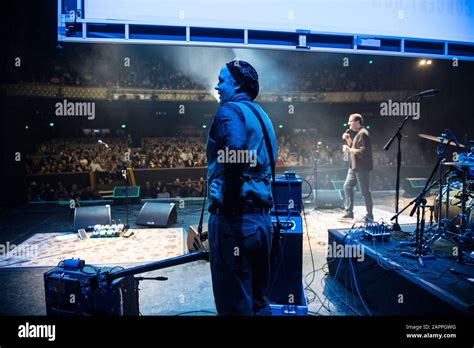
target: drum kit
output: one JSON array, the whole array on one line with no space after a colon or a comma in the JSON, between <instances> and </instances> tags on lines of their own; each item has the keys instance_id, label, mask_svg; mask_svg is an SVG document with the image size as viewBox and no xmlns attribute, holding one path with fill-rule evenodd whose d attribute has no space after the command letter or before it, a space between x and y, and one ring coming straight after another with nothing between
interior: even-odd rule
<instances>
[{"instance_id":1,"label":"drum kit","mask_svg":"<svg viewBox=\"0 0 474 348\"><path fill-rule=\"evenodd\" d=\"M424 266L423 259L433 257L430 247L438 240L443 239L453 243L456 247L453 254L457 257L458 262L463 263L472 255L474 244L473 232L474 228L474 141L470 141L467 146L460 144L450 130L446 129L440 137L423 134L418 134L422 138L438 143L438 161L422 192L391 220L395 218L403 211L414 204L410 215L417 214L416 236L414 241L402 243L402 244L416 246L414 252L404 252L400 255L418 259L421 266ZM435 184L439 186L439 191L432 206L427 205L426 195ZM453 146L457 147L458 152L453 152L453 161L446 161L447 149ZM425 213L427 207L431 208L431 216L428 227L425 223ZM439 179L434 181L434 176L439 171ZM436 223L432 220L434 210Z\"/></svg>"}]
</instances>

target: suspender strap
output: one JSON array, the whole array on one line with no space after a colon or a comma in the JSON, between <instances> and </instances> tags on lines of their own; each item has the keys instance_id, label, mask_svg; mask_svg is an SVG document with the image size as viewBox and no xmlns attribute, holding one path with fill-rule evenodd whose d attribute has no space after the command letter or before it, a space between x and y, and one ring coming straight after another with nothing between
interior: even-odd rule
<instances>
[{"instance_id":1,"label":"suspender strap","mask_svg":"<svg viewBox=\"0 0 474 348\"><path fill-rule=\"evenodd\" d=\"M207 196L207 179L204 183L204 198L203 202L202 207L200 218L198 226L198 232L201 242L206 240L207 238L207 234L203 234L202 232L203 222L204 212L206 204Z\"/></svg>"},{"instance_id":2,"label":"suspender strap","mask_svg":"<svg viewBox=\"0 0 474 348\"><path fill-rule=\"evenodd\" d=\"M267 150L270 162L272 178L273 182L271 186L272 188L272 194L275 201L276 196L275 193L275 160L273 154L273 150L267 128L266 127L260 114L252 104L244 101L245 102L241 102L246 105L254 114L258 120L262 129ZM277 222L277 227L275 228L273 241L272 242L272 258L277 255L274 253L278 253L277 245L279 245L280 235L280 223L278 214L278 210L275 206L275 209L274 209Z\"/></svg>"}]
</instances>

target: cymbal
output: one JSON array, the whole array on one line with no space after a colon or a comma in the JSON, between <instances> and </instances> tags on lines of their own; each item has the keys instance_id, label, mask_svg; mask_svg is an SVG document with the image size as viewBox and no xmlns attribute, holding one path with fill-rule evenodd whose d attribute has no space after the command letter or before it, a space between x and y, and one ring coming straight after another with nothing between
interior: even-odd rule
<instances>
[{"instance_id":1,"label":"cymbal","mask_svg":"<svg viewBox=\"0 0 474 348\"><path fill-rule=\"evenodd\" d=\"M448 166L461 167L474 167L474 162L445 162L444 165Z\"/></svg>"},{"instance_id":2,"label":"cymbal","mask_svg":"<svg viewBox=\"0 0 474 348\"><path fill-rule=\"evenodd\" d=\"M448 140L440 137L424 134L418 134L419 137L433 141L439 143L447 144L448 142ZM451 146L456 146L456 145L453 140L450 143ZM458 145L462 148L466 147L463 144L460 144Z\"/></svg>"}]
</instances>

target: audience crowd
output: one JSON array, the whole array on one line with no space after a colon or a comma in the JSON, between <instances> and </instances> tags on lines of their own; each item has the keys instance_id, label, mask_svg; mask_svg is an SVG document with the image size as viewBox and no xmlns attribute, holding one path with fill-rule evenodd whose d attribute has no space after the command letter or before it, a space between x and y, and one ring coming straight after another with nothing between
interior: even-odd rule
<instances>
[{"instance_id":1,"label":"audience crowd","mask_svg":"<svg viewBox=\"0 0 474 348\"><path fill-rule=\"evenodd\" d=\"M39 144L26 160L26 170L29 175L92 172L98 187L109 187L123 184L123 171L130 166L136 170L170 168L174 169L189 168L203 168L207 165L205 153L205 138L195 137L178 137L142 138L141 147L132 147L130 137L101 139L106 144L101 144L93 137L66 139L55 139ZM289 135L285 134L278 134L278 155L277 166L288 167L304 166L316 169L322 173L318 177L318 189L336 189L336 182L344 179L334 177L334 171L348 167L348 162L341 150L341 142L337 139L332 139L309 132ZM194 181L177 176L173 182L147 182L141 187L142 198L177 197L193 197L202 196L204 191L204 177ZM100 199L99 191L89 188L78 188L76 184L66 188L60 181L54 185L33 181L29 185L29 199L34 200L60 200L68 198L81 199ZM378 144L373 151L375 168L392 167L396 165L395 152L384 152ZM402 165L429 165L428 156L414 149L406 152ZM388 189L393 186L391 178L374 175L372 179L372 189L377 190ZM307 180L314 184L314 176L307 176Z\"/></svg>"}]
</instances>

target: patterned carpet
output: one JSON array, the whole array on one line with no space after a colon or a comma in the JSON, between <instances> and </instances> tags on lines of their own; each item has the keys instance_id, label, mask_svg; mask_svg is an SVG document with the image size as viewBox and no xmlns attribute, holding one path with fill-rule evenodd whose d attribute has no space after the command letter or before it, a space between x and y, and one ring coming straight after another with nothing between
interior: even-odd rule
<instances>
[{"instance_id":1,"label":"patterned carpet","mask_svg":"<svg viewBox=\"0 0 474 348\"><path fill-rule=\"evenodd\" d=\"M0 259L0 267L56 266L60 261L70 258L79 258L85 260L87 264L104 265L109 265L125 263L144 263L157 261L181 255L185 252L183 228L168 228L166 229L131 229L134 233L131 237L97 238L91 238L80 241L76 233L37 233Z\"/></svg>"},{"instance_id":2,"label":"patterned carpet","mask_svg":"<svg viewBox=\"0 0 474 348\"><path fill-rule=\"evenodd\" d=\"M80 241L75 233L37 233L23 243L19 245L16 252L7 253L5 257L0 258L0 267L16 267L55 266L61 261L68 258L79 258L85 260L87 264L104 265L113 265L125 263L144 263L157 261L184 254L185 250L183 228L156 229L131 229L134 233L130 238L121 237L111 238L93 238ZM343 228L349 228L356 221L360 221L365 213L365 206L359 205L354 207L355 220L340 218L344 213L342 209L330 210L306 210L306 227L303 219L304 231L310 230L309 236L313 251L323 251L327 250L328 229ZM376 222L381 220L388 221L393 215L393 208L386 206L379 205L374 210L374 215ZM403 213L399 220L400 224L413 223L417 221ZM308 237L305 232L303 243L303 252L309 252Z\"/></svg>"},{"instance_id":3,"label":"patterned carpet","mask_svg":"<svg viewBox=\"0 0 474 348\"><path fill-rule=\"evenodd\" d=\"M341 217L344 213L343 209L329 210L313 210L306 213L306 221L309 232L310 231L309 235L311 242L311 247L313 251L318 250L327 250L328 233L328 229L349 229L356 220L357 224L362 223L363 216L365 215L365 207L361 206L354 206L354 213L355 219L342 219ZM394 215L392 208L382 206L379 208L374 208L374 219L379 222L382 221L389 222L391 217ZM402 213L399 218L399 224L407 224L416 223L416 219ZM307 235L305 233L303 244L303 252L309 252L309 247ZM303 226L305 232L306 230L305 221L303 219Z\"/></svg>"}]
</instances>

